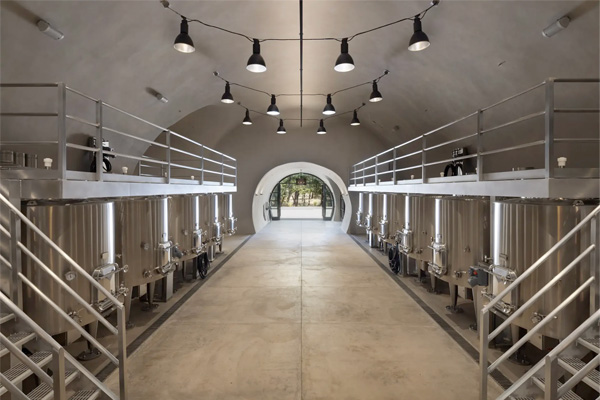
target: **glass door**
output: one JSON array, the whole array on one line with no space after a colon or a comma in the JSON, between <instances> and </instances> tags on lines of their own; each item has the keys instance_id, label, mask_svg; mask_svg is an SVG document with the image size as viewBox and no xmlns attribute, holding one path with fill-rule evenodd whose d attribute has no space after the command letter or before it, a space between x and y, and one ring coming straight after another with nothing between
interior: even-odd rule
<instances>
[{"instance_id":1,"label":"glass door","mask_svg":"<svg viewBox=\"0 0 600 400\"><path fill-rule=\"evenodd\" d=\"M269 212L271 219L275 221L280 220L281 214L281 185L279 182L272 191L269 203Z\"/></svg>"},{"instance_id":2,"label":"glass door","mask_svg":"<svg viewBox=\"0 0 600 400\"><path fill-rule=\"evenodd\" d=\"M322 186L322 214L323 220L329 221L332 220L334 211L334 200L333 195L331 191L327 185L323 183Z\"/></svg>"}]
</instances>

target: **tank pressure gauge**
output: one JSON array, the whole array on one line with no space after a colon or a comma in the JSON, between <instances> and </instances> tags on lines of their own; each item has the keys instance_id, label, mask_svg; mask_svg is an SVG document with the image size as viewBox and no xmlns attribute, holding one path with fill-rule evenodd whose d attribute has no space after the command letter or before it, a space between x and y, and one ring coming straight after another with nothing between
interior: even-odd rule
<instances>
[{"instance_id":1,"label":"tank pressure gauge","mask_svg":"<svg viewBox=\"0 0 600 400\"><path fill-rule=\"evenodd\" d=\"M76 273L73 271L69 271L65 273L65 280L71 282L69 281L73 281L76 277Z\"/></svg>"}]
</instances>

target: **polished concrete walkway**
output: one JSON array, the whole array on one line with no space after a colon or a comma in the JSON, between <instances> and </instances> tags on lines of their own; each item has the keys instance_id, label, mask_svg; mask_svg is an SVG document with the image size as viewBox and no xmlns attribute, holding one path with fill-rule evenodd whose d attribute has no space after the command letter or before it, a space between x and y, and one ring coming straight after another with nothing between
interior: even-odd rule
<instances>
[{"instance_id":1,"label":"polished concrete walkway","mask_svg":"<svg viewBox=\"0 0 600 400\"><path fill-rule=\"evenodd\" d=\"M477 364L406 294L375 263L351 238L340 231L338 223L315 221L280 221L272 223L252 238L151 337L129 359L130 399L411 399L476 400L478 391ZM116 387L114 374L107 382Z\"/></svg>"}]
</instances>

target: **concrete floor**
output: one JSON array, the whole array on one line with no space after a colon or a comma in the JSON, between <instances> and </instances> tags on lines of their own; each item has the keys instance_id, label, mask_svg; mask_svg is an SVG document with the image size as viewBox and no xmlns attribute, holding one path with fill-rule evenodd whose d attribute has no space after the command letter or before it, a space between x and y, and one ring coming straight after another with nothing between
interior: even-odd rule
<instances>
[{"instance_id":1,"label":"concrete floor","mask_svg":"<svg viewBox=\"0 0 600 400\"><path fill-rule=\"evenodd\" d=\"M310 207L281 207L281 219L322 219L322 207Z\"/></svg>"},{"instance_id":2,"label":"concrete floor","mask_svg":"<svg viewBox=\"0 0 600 400\"><path fill-rule=\"evenodd\" d=\"M197 292L129 358L130 399L415 399L476 400L478 392L478 366L403 290L394 283L352 239L340 231L339 223L318 221L280 221L272 223L252 238ZM489 394L497 395L500 389L492 381ZM106 380L116 390L116 374Z\"/></svg>"}]
</instances>

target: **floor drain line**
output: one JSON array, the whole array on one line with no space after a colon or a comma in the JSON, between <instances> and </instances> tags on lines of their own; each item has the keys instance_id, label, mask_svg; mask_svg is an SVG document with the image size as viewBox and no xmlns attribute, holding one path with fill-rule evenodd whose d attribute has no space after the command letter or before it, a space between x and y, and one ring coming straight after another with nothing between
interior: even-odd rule
<instances>
[{"instance_id":1,"label":"floor drain line","mask_svg":"<svg viewBox=\"0 0 600 400\"><path fill-rule=\"evenodd\" d=\"M379 267L393 279L395 283L403 289L447 334L468 354L478 363L479 361L479 351L474 347L434 310L429 306L407 285L373 254L356 238L352 235L349 235L359 247L373 259ZM512 385L512 381L499 371L495 370L490 376L504 389L508 389Z\"/></svg>"}]
</instances>

